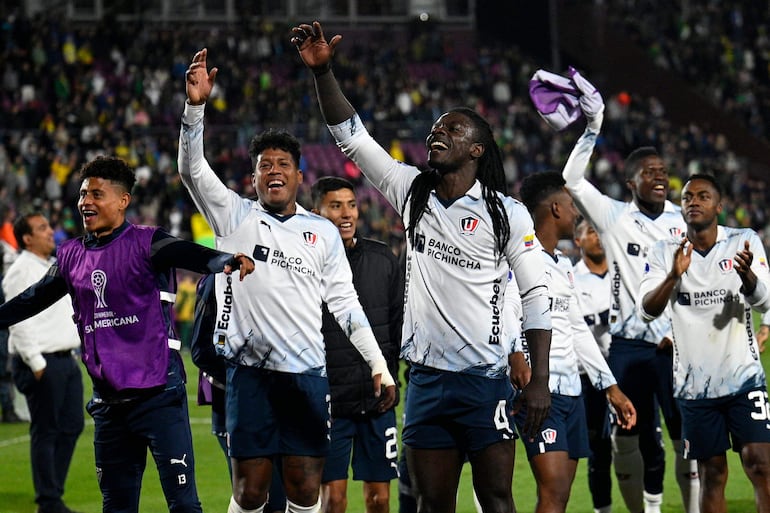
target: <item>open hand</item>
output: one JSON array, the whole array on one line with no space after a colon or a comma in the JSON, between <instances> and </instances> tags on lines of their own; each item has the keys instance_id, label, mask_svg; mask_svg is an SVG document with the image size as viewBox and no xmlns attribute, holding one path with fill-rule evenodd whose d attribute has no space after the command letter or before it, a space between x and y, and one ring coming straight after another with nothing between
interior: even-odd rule
<instances>
[{"instance_id":1,"label":"open hand","mask_svg":"<svg viewBox=\"0 0 770 513\"><path fill-rule=\"evenodd\" d=\"M330 69L331 63L335 48L342 38L342 35L336 35L327 43L321 25L318 21L314 21L312 25L302 24L292 28L292 32L291 43L297 47L301 58L307 67L311 69L316 75L326 72Z\"/></svg>"},{"instance_id":2,"label":"open hand","mask_svg":"<svg viewBox=\"0 0 770 513\"><path fill-rule=\"evenodd\" d=\"M188 102L193 105L200 105L206 102L213 88L218 69L214 68L208 73L206 65L207 49L205 48L196 53L185 75L186 79L186 90Z\"/></svg>"},{"instance_id":3,"label":"open hand","mask_svg":"<svg viewBox=\"0 0 770 513\"><path fill-rule=\"evenodd\" d=\"M547 379L542 381L532 380L526 385L514 405L514 413L518 412L522 406L526 407L526 416L523 428L520 434L523 437L527 437L530 441L534 440L548 416L551 404L551 397Z\"/></svg>"}]
</instances>

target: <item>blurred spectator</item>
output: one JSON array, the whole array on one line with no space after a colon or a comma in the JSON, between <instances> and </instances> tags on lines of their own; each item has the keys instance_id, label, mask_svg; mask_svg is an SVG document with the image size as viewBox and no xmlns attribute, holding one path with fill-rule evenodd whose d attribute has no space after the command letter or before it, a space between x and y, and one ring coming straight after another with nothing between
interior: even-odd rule
<instances>
[{"instance_id":1,"label":"blurred spectator","mask_svg":"<svg viewBox=\"0 0 770 513\"><path fill-rule=\"evenodd\" d=\"M28 19L21 15L6 16L0 47L0 148L0 203L14 210L38 198L50 219L71 220L77 193L75 170L98 154L115 154L150 173L137 189L129 219L178 231L181 237L191 237L194 207L178 181L175 165L179 113L185 98L176 87L194 50L188 41L208 41L209 51L229 74L220 75L207 122L207 156L223 174L223 181L241 193L254 193L242 170L251 166L246 151L250 135L270 126L283 127L321 148L302 163L309 182L319 175L351 176L326 130L306 84L310 78L289 47L287 25L264 21L205 28L191 25L171 31L150 21L133 21L117 24L103 19L83 26L46 13ZM335 74L360 110L361 117L378 141L398 141L405 162L423 165L426 157L422 136L440 113L459 104L474 108L490 120L502 151L510 194L516 192L520 181L530 173L561 169L576 134L569 130L554 136L533 110L527 95L527 82L539 65L511 45L478 46L471 32L451 28L411 33L406 30L388 38L376 26L350 38L361 44L335 61ZM766 4L716 2L680 4L650 1L622 4L622 23L634 25L633 33L676 35L680 38L646 37L662 63L685 70L685 74L712 88L714 99L765 129L760 121L770 119L770 93L750 87L769 82L770 36L760 21L766 19ZM696 126L672 126L658 99L640 97L630 89L606 99L605 130L597 145L590 178L605 194L624 200L621 156L638 146L653 144L668 157L673 176L680 180L701 169L721 178L730 197L742 199L727 203L725 220L755 229L766 239L768 192L763 183L741 174L746 163L731 151L724 135ZM395 212L364 181L360 183L362 235L393 242L394 251L399 251L402 226ZM57 241L80 229L77 222L72 229L57 226ZM721 62L709 62L711 51L721 56ZM308 193L300 188L300 201Z\"/></svg>"}]
</instances>

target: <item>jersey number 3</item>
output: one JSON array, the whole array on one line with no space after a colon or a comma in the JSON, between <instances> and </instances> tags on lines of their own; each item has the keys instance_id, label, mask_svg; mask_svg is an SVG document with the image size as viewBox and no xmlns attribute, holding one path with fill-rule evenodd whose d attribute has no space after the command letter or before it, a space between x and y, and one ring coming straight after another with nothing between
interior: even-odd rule
<instances>
[{"instance_id":1,"label":"jersey number 3","mask_svg":"<svg viewBox=\"0 0 770 513\"><path fill-rule=\"evenodd\" d=\"M753 420L763 421L770 420L770 407L768 404L768 395L767 391L758 390L754 390L749 392L747 396L749 400L753 401L753 403L757 411L752 411L751 416Z\"/></svg>"}]
</instances>

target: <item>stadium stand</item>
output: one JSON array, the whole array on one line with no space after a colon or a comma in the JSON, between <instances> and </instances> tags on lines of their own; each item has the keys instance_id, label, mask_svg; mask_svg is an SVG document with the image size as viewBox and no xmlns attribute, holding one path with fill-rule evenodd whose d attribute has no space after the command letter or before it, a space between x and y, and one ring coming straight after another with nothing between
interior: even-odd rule
<instances>
[{"instance_id":1,"label":"stadium stand","mask_svg":"<svg viewBox=\"0 0 770 513\"><path fill-rule=\"evenodd\" d=\"M351 177L345 158L333 144L316 107L310 79L288 41L288 25L262 18L253 23L221 24L209 29L191 23L173 27L149 20L114 23L109 18L80 24L45 12L29 18L14 12L0 22L0 195L0 201L18 209L33 204L48 212L60 239L76 235L81 227L74 207L78 186L74 171L97 153L112 153L127 159L137 170L139 180L132 220L161 225L184 237L190 237L190 216L196 211L175 173L178 125L184 99L183 76L190 57L201 45L209 48L210 63L220 69L215 97L207 111L207 158L230 186L241 192L249 188L248 140L267 126L288 128L304 142L303 166L308 183L325 173ZM335 72L376 138L391 147L396 140L405 160L423 166L426 154L423 142L433 120L447 108L461 104L474 107L491 121L504 154L510 192L515 193L522 178L532 172L560 169L583 126L555 134L538 118L527 96L527 82L536 69L546 67L510 44L480 45L472 30L434 25L422 32L408 25L392 39L384 38L382 27L344 29L346 50L335 63ZM623 157L634 147L645 144L656 145L669 161L675 193L683 178L695 171L711 171L721 177L731 194L725 214L726 224L752 227L766 237L768 190L746 157L735 150L735 142L711 125L670 120L669 109L656 95L638 93L630 82L624 90L614 86L604 91L607 108L604 128L593 162L591 177L604 192L621 199L626 193L621 172ZM376 191L364 190L359 197L366 202L360 234L390 241L396 250L401 244L403 226ZM672 57L677 45L658 43L670 66L696 67L699 61ZM753 33L746 28L741 40L747 47L756 31L760 54L765 47L758 28ZM756 122L750 130L763 136L762 123ZM602 84L603 71L597 70L597 84ZM635 14L619 14L626 23ZM768 95L754 95L757 102Z\"/></svg>"}]
</instances>

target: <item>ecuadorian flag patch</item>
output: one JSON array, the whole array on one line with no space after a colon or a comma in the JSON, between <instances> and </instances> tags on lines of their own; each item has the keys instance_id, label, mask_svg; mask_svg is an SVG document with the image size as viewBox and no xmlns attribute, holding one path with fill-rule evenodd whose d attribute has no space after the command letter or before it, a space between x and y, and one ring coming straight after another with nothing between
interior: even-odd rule
<instances>
[{"instance_id":1,"label":"ecuadorian flag patch","mask_svg":"<svg viewBox=\"0 0 770 513\"><path fill-rule=\"evenodd\" d=\"M527 247L532 247L534 244L534 235L532 234L528 234L530 235L525 235L523 239L524 241L524 246Z\"/></svg>"}]
</instances>

